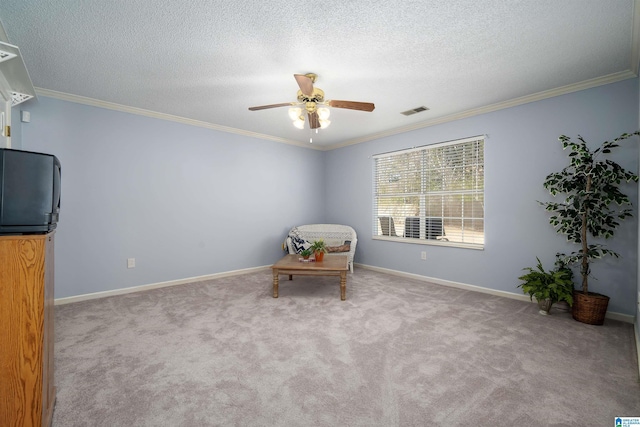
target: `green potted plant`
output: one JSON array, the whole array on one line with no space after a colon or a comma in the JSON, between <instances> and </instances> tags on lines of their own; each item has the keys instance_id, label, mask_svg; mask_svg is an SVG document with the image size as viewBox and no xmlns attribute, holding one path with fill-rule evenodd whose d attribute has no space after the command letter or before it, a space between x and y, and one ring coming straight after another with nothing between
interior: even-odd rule
<instances>
[{"instance_id":1,"label":"green potted plant","mask_svg":"<svg viewBox=\"0 0 640 427\"><path fill-rule=\"evenodd\" d=\"M315 240L312 244L309 249L315 254L315 258L317 262L322 262L323 260L324 254L328 251L325 243L323 239L318 239L320 240Z\"/></svg>"},{"instance_id":2,"label":"green potted plant","mask_svg":"<svg viewBox=\"0 0 640 427\"><path fill-rule=\"evenodd\" d=\"M549 174L545 179L544 186L553 196L564 194L563 202L540 202L548 211L553 213L549 220L551 225L560 233L565 234L569 241L579 245L579 250L573 252L565 257L565 262L579 265L582 282L582 291L574 291L573 318L580 322L597 325L603 324L609 300L607 296L588 291L588 277L591 271L590 265L593 260L606 256L619 257L617 253L600 244L589 243L588 238L612 238L620 220L632 216L630 199L619 190L623 182L638 182L638 176L605 157L622 141L634 136L640 135L640 130L630 134L624 133L611 141L606 141L592 151L580 135L577 143L564 135L558 137L564 150L569 149L570 164L561 171Z\"/></svg>"},{"instance_id":3,"label":"green potted plant","mask_svg":"<svg viewBox=\"0 0 640 427\"><path fill-rule=\"evenodd\" d=\"M309 257L311 256L312 252L310 249L304 249L300 254L305 260L310 258Z\"/></svg>"},{"instance_id":4,"label":"green potted plant","mask_svg":"<svg viewBox=\"0 0 640 427\"><path fill-rule=\"evenodd\" d=\"M517 287L521 287L524 293L529 294L531 301L535 297L539 307L539 313L544 315L548 314L553 304L562 301L566 301L570 307L573 303L573 273L564 263L563 259L557 254L556 266L553 270L545 271L540 260L536 256L537 262L536 269L529 267L522 269L529 272L517 278L523 282Z\"/></svg>"}]
</instances>

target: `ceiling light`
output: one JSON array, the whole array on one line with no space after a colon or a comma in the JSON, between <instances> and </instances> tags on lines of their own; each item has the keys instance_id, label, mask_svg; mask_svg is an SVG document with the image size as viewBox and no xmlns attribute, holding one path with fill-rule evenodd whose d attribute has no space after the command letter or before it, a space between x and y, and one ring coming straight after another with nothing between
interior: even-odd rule
<instances>
[{"instance_id":1,"label":"ceiling light","mask_svg":"<svg viewBox=\"0 0 640 427\"><path fill-rule=\"evenodd\" d=\"M321 121L323 120L327 120L329 118L330 114L330 110L327 108L318 108L317 110L318 116Z\"/></svg>"},{"instance_id":2,"label":"ceiling light","mask_svg":"<svg viewBox=\"0 0 640 427\"><path fill-rule=\"evenodd\" d=\"M301 115L302 110L300 109L302 108L290 108L288 112L290 119L293 121L297 120Z\"/></svg>"},{"instance_id":3,"label":"ceiling light","mask_svg":"<svg viewBox=\"0 0 640 427\"><path fill-rule=\"evenodd\" d=\"M294 119L293 124L296 128L300 129L304 129L304 117L300 116L295 120Z\"/></svg>"},{"instance_id":4,"label":"ceiling light","mask_svg":"<svg viewBox=\"0 0 640 427\"><path fill-rule=\"evenodd\" d=\"M294 126L299 129L304 129L304 124L305 120L304 115L304 111L309 112L309 104L314 104L313 112L317 113L318 121L321 129L325 129L330 125L331 121L329 120L330 112L329 108L324 107L315 109L315 103L307 103L304 110L301 108L293 107L288 110L288 114L293 123Z\"/></svg>"}]
</instances>

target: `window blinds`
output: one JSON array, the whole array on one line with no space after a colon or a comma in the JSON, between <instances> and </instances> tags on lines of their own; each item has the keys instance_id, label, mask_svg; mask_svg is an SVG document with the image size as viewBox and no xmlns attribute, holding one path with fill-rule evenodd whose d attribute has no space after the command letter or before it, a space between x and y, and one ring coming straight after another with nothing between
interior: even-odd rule
<instances>
[{"instance_id":1,"label":"window blinds","mask_svg":"<svg viewBox=\"0 0 640 427\"><path fill-rule=\"evenodd\" d=\"M448 242L452 244L483 247L484 243L484 137L474 137L452 141L374 156L374 167L373 188L374 196L373 219L373 237L396 239L403 239L416 243Z\"/></svg>"}]
</instances>

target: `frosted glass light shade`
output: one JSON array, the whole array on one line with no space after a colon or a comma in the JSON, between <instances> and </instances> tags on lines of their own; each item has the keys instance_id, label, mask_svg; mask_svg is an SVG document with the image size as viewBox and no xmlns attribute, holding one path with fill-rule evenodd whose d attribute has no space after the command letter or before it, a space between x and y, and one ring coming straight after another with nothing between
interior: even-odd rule
<instances>
[{"instance_id":1,"label":"frosted glass light shade","mask_svg":"<svg viewBox=\"0 0 640 427\"><path fill-rule=\"evenodd\" d=\"M319 108L317 111L319 119L322 120L326 120L329 118L330 114L330 110L327 108Z\"/></svg>"},{"instance_id":2,"label":"frosted glass light shade","mask_svg":"<svg viewBox=\"0 0 640 427\"><path fill-rule=\"evenodd\" d=\"M302 111L301 108L290 108L288 112L290 119L294 121L298 119L300 116Z\"/></svg>"},{"instance_id":3,"label":"frosted glass light shade","mask_svg":"<svg viewBox=\"0 0 640 427\"><path fill-rule=\"evenodd\" d=\"M320 127L321 129L325 129L326 128L330 125L331 121L322 119L319 119Z\"/></svg>"},{"instance_id":4,"label":"frosted glass light shade","mask_svg":"<svg viewBox=\"0 0 640 427\"><path fill-rule=\"evenodd\" d=\"M298 117L297 119L293 121L293 125L297 128L300 129L304 129L304 120L302 117Z\"/></svg>"}]
</instances>

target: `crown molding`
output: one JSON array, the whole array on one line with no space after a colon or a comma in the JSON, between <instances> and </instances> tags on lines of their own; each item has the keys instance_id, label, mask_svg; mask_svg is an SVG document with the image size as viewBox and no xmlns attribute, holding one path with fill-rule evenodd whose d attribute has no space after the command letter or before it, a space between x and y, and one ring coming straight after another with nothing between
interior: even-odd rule
<instances>
[{"instance_id":1,"label":"crown molding","mask_svg":"<svg viewBox=\"0 0 640 427\"><path fill-rule=\"evenodd\" d=\"M462 119L521 105L591 88L617 82L628 79L637 77L637 74L630 70L627 70L565 86L505 101L444 116L385 131L346 141L342 143L332 145L326 149L331 150L399 134Z\"/></svg>"},{"instance_id":2,"label":"crown molding","mask_svg":"<svg viewBox=\"0 0 640 427\"><path fill-rule=\"evenodd\" d=\"M399 134L496 111L546 99L624 80L637 77L637 73L627 70L569 85L513 99L436 118L350 140L329 146L321 146L301 143L301 142L215 124L123 105L37 87L35 88L37 96L43 96L91 106L103 108L200 127L230 133L292 145L304 148L322 151L328 151ZM635 9L640 13L640 7ZM640 0L635 0L639 4Z\"/></svg>"},{"instance_id":3,"label":"crown molding","mask_svg":"<svg viewBox=\"0 0 640 427\"><path fill-rule=\"evenodd\" d=\"M312 146L296 141L264 134L248 131L207 122L172 115L139 108L100 100L37 87L35 88L37 96L43 96L76 103L128 113L138 115L190 125L249 137L277 142L296 146L309 149L321 150L322 147Z\"/></svg>"}]
</instances>

